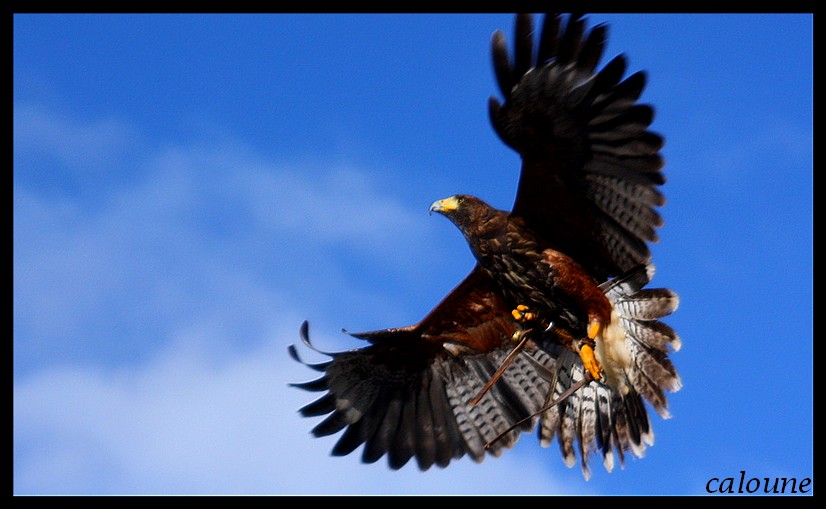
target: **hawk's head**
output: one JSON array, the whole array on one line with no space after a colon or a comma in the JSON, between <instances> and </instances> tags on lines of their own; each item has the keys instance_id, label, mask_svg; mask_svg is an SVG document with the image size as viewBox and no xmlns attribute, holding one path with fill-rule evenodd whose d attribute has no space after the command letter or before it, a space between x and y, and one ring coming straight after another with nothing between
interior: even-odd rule
<instances>
[{"instance_id":1,"label":"hawk's head","mask_svg":"<svg viewBox=\"0 0 826 509\"><path fill-rule=\"evenodd\" d=\"M432 202L429 210L444 215L456 225L468 239L481 236L488 236L494 232L498 232L506 223L507 213L494 208L478 198L468 195L460 194Z\"/></svg>"}]
</instances>

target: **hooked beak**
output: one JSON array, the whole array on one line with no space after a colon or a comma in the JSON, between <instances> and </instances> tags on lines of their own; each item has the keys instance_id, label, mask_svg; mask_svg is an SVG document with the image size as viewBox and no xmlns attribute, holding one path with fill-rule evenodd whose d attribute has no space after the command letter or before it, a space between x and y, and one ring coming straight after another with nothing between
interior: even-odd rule
<instances>
[{"instance_id":1,"label":"hooked beak","mask_svg":"<svg viewBox=\"0 0 826 509\"><path fill-rule=\"evenodd\" d=\"M451 197L435 201L431 205L429 209L429 213L436 212L444 214L448 212L458 210L459 202L455 196L451 196Z\"/></svg>"}]
</instances>

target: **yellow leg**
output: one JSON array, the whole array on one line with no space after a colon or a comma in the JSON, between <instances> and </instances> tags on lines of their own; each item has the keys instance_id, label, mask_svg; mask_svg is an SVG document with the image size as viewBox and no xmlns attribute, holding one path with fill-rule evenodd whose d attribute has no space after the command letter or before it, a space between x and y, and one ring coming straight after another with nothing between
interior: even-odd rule
<instances>
[{"instance_id":1,"label":"yellow leg","mask_svg":"<svg viewBox=\"0 0 826 509\"><path fill-rule=\"evenodd\" d=\"M591 322L588 327L587 332L588 338L592 339L596 338L597 335L601 329L601 323L599 322Z\"/></svg>"},{"instance_id":2,"label":"yellow leg","mask_svg":"<svg viewBox=\"0 0 826 509\"><path fill-rule=\"evenodd\" d=\"M589 371L595 380L600 380L602 369L595 356L594 349L595 343L594 341L602 328L602 324L598 321L591 321L587 329L587 339L580 344L580 356L586 370Z\"/></svg>"}]
</instances>

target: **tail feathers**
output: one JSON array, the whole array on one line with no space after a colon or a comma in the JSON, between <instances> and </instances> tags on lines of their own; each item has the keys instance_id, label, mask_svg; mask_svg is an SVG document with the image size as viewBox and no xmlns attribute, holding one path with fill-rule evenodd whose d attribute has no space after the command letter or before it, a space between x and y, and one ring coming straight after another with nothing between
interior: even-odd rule
<instances>
[{"instance_id":1,"label":"tail feathers","mask_svg":"<svg viewBox=\"0 0 826 509\"><path fill-rule=\"evenodd\" d=\"M541 444L546 447L557 437L563 458L567 466L574 466L578 452L583 473L587 480L591 475L589 462L592 454L601 457L604 468L610 472L617 462L622 466L628 453L642 458L648 446L654 445L654 435L646 407L646 402L663 418L670 417L665 393L678 391L683 383L668 356L670 350L677 350L681 347L680 339L673 329L659 320L675 311L679 304L678 295L669 289L644 289L653 275L655 266L650 264L638 266L619 277L601 286L614 307L611 324L597 343L597 352L606 374L605 382L592 382L543 413L539 431ZM547 400L553 402L566 390L584 378L584 370L578 355L563 348L559 354Z\"/></svg>"},{"instance_id":2,"label":"tail feathers","mask_svg":"<svg viewBox=\"0 0 826 509\"><path fill-rule=\"evenodd\" d=\"M663 352L649 349L643 345L629 339L628 344L633 362L632 368L627 370L631 382L634 387L655 409L664 418L670 417L667 407L666 397L663 391L676 392L682 387L682 382L672 363Z\"/></svg>"},{"instance_id":3,"label":"tail feathers","mask_svg":"<svg viewBox=\"0 0 826 509\"><path fill-rule=\"evenodd\" d=\"M590 382L581 389L543 413L539 430L541 446L548 447L554 438L558 438L561 453L566 466L573 467L576 463L578 451L583 476L587 479L591 477L590 460L592 455L598 455L607 471L612 472L618 456L620 466L624 465L626 451L643 458L646 448L654 443L654 437L642 398L633 389L624 396L607 385L597 382ZM562 353L559 360L556 380L548 397L549 402L555 400L569 387L583 379L584 370L576 355L567 351Z\"/></svg>"},{"instance_id":4,"label":"tail feathers","mask_svg":"<svg viewBox=\"0 0 826 509\"><path fill-rule=\"evenodd\" d=\"M666 418L670 416L664 391L675 392L682 387L682 382L674 366L668 357L668 347L675 351L681 349L681 340L673 329L659 320L675 311L679 305L678 294L668 289L652 289L637 287L637 283L644 280L632 278L634 284L619 284L611 290L622 289L625 293L608 291L607 295L614 305L615 317L624 337L624 347L625 351L623 371L627 380L638 394L651 404L661 417ZM653 273L653 266L649 265L648 273Z\"/></svg>"},{"instance_id":5,"label":"tail feathers","mask_svg":"<svg viewBox=\"0 0 826 509\"><path fill-rule=\"evenodd\" d=\"M674 366L668 357L668 347L675 351L681 349L681 340L673 329L659 320L675 311L679 305L678 294L668 289L636 289L633 285L622 288L631 293L608 296L613 302L615 312L625 336L625 347L630 361L624 368L626 378L637 392L664 418L670 417L664 392L677 392L682 386L682 382Z\"/></svg>"},{"instance_id":6,"label":"tail feathers","mask_svg":"<svg viewBox=\"0 0 826 509\"><path fill-rule=\"evenodd\" d=\"M679 299L676 293L667 289L642 289L630 295L620 297L615 303L624 317L632 319L647 321L655 320L669 315L675 311L679 305Z\"/></svg>"},{"instance_id":7,"label":"tail feathers","mask_svg":"<svg viewBox=\"0 0 826 509\"><path fill-rule=\"evenodd\" d=\"M625 318L622 318L622 326L628 335L632 336L638 343L642 344L651 349L663 352L668 352L668 346L674 351L679 351L682 346L681 339L673 329L665 323L657 321L644 321Z\"/></svg>"}]
</instances>

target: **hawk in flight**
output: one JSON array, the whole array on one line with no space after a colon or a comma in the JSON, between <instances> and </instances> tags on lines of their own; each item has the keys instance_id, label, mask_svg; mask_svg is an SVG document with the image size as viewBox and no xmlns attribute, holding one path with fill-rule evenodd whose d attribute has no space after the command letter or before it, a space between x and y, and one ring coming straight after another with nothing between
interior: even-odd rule
<instances>
[{"instance_id":1,"label":"hawk in flight","mask_svg":"<svg viewBox=\"0 0 826 509\"><path fill-rule=\"evenodd\" d=\"M346 455L363 445L362 461L374 462L386 455L391 468L398 469L414 458L422 470L467 455L480 462L488 453L497 456L539 422L539 441L546 447L557 437L565 464L574 466L577 454L587 479L591 454L597 454L609 471L630 452L640 457L653 438L646 402L664 418L668 416L665 392L678 390L682 383L667 354L680 348L680 337L660 319L676 310L679 298L671 290L645 288L654 273L648 242L655 242L662 220L656 209L663 205L662 137L649 130L654 109L637 101L645 85L645 74L637 72L625 77L626 61L622 54L598 69L606 39L604 24L588 29L582 16L546 15L536 45L531 15L516 17L514 53L511 59L503 33L495 31L492 41L493 68L504 102L492 97L489 102L490 120L500 140L520 154L522 163L517 193L511 212L497 210L476 197L460 194L433 202L429 210L446 216L463 234L477 262L467 277L416 325L351 334L370 343L361 349L330 353L328 361L306 365L323 374L319 379L291 385L323 395L300 410L302 416L328 416L311 430L318 437L344 431L333 448L333 455ZM306 321L300 329L304 344L311 348ZM302 363L294 344L289 353Z\"/></svg>"}]
</instances>

